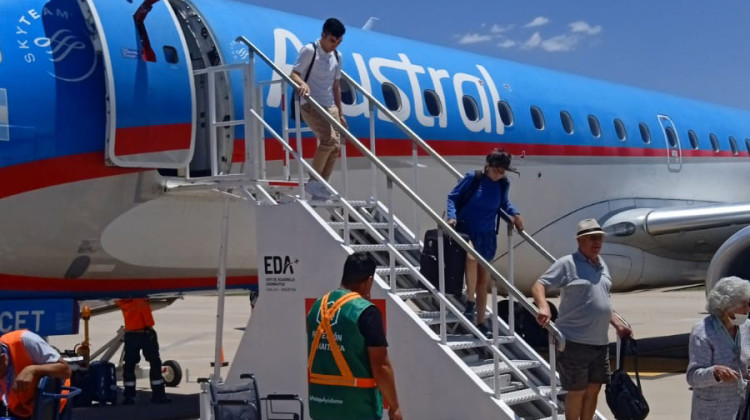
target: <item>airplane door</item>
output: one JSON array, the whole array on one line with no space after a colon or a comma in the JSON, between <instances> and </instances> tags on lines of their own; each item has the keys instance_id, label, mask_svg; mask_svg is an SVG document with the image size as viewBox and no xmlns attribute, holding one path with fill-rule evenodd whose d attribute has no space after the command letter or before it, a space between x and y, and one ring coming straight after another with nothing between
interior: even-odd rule
<instances>
[{"instance_id":1,"label":"airplane door","mask_svg":"<svg viewBox=\"0 0 750 420\"><path fill-rule=\"evenodd\" d=\"M671 119L665 115L658 115L658 119L660 124L665 141L665 145L667 152L667 163L670 171L677 172L681 170L682 160L680 143L677 131Z\"/></svg>"},{"instance_id":2,"label":"airplane door","mask_svg":"<svg viewBox=\"0 0 750 420\"><path fill-rule=\"evenodd\" d=\"M195 140L196 102L192 69L185 40L173 11L167 0L154 3L144 22L146 37L142 38L133 16L141 4L141 0L132 2L121 0L82 0L80 4L87 19L105 66L107 97L107 111L106 156L109 162L117 166L155 168L185 168L192 158ZM155 55L155 61L145 61L142 40L148 39Z\"/></svg>"}]
</instances>

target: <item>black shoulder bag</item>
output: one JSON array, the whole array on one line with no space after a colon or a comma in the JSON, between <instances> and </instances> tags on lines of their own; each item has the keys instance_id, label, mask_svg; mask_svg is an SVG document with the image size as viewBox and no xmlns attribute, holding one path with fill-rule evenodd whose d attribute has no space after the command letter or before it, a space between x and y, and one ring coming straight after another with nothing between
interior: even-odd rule
<instances>
[{"instance_id":1,"label":"black shoulder bag","mask_svg":"<svg viewBox=\"0 0 750 420\"><path fill-rule=\"evenodd\" d=\"M619 363L619 367L611 376L610 381L605 390L606 402L617 420L642 420L646 418L649 412L649 406L643 395L640 380L637 361L636 341L630 337L622 340ZM634 357L637 387L632 380L624 369L624 356L626 347L629 347Z\"/></svg>"}]
</instances>

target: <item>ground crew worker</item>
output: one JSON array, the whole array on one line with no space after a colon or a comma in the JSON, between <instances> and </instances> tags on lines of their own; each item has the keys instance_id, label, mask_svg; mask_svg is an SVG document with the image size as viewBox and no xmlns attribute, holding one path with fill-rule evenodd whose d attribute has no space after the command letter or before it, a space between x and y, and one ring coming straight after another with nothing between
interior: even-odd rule
<instances>
[{"instance_id":1,"label":"ground crew worker","mask_svg":"<svg viewBox=\"0 0 750 420\"><path fill-rule=\"evenodd\" d=\"M383 396L389 405L389 419L394 420L403 420L396 392L393 370L388 357L386 339L380 310L369 301L376 265L365 253L354 253L346 259L340 289L331 291L315 302L307 316L308 350L309 412L313 420L369 420L382 418Z\"/></svg>"},{"instance_id":2,"label":"ground crew worker","mask_svg":"<svg viewBox=\"0 0 750 420\"><path fill-rule=\"evenodd\" d=\"M123 377L124 395L123 405L134 405L136 379L135 372L135 366L140 360L140 354L142 350L144 358L151 364L149 373L152 392L151 403L168 403L172 401L165 396L165 383L161 373L161 361L159 351L159 346L156 332L153 328L154 322L151 308L147 299L143 298L135 298L133 299L123 299L116 301L123 313L125 324Z\"/></svg>"},{"instance_id":3,"label":"ground crew worker","mask_svg":"<svg viewBox=\"0 0 750 420\"><path fill-rule=\"evenodd\" d=\"M0 407L4 406L0 415L9 415L16 419L30 418L33 414L34 403L39 379L45 376L63 379L70 378L71 370L67 363L61 358L60 354L38 335L28 330L16 330L0 336L0 402ZM60 410L64 408L66 399L62 399Z\"/></svg>"}]
</instances>

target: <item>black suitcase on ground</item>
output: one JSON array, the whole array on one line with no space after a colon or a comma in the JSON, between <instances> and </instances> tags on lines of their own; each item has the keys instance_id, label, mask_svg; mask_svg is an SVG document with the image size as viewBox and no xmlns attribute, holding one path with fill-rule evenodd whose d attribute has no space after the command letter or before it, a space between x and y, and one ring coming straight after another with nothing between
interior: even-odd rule
<instances>
[{"instance_id":1,"label":"black suitcase on ground","mask_svg":"<svg viewBox=\"0 0 750 420\"><path fill-rule=\"evenodd\" d=\"M108 403L113 405L117 403L118 390L116 376L115 366L112 362L96 361L90 364L88 368L88 380L89 385L88 389L91 394L92 400L103 404Z\"/></svg>"},{"instance_id":2,"label":"black suitcase on ground","mask_svg":"<svg viewBox=\"0 0 750 420\"><path fill-rule=\"evenodd\" d=\"M444 243L445 279L445 293L459 297L462 293L463 288L466 256L466 251L458 245L456 241L448 235L444 233L443 238ZM438 234L437 228L425 231L424 242L424 248L420 258L420 273L437 288L439 288L438 257L438 246L437 242ZM460 234L465 241L469 241L468 235Z\"/></svg>"}]
</instances>

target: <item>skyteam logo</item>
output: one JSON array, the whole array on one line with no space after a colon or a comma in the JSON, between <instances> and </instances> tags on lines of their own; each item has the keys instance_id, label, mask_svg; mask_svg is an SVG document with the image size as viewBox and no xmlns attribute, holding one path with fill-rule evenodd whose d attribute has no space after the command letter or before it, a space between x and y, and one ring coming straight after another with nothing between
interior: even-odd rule
<instances>
[{"instance_id":1,"label":"skyteam logo","mask_svg":"<svg viewBox=\"0 0 750 420\"><path fill-rule=\"evenodd\" d=\"M86 26L80 11L72 2L70 9L47 6L40 10L32 9L28 11L18 19L16 28L17 44L25 62L30 65L41 65L46 64L45 69L48 74L60 80L68 82L80 82L85 80L93 74L97 66L97 56L88 35L85 31Z\"/></svg>"}]
</instances>

